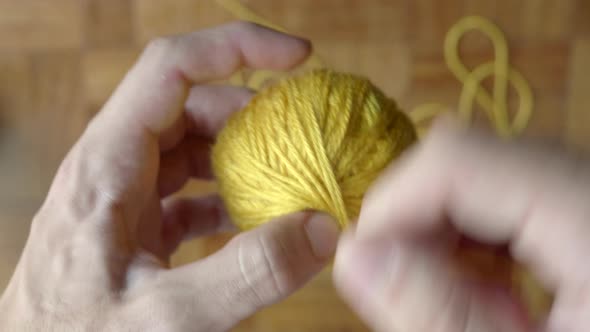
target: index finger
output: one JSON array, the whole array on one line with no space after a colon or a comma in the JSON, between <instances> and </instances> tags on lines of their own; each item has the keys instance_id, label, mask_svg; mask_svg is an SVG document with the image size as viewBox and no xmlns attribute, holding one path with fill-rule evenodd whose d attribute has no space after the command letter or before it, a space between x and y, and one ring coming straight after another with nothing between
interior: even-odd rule
<instances>
[{"instance_id":1,"label":"index finger","mask_svg":"<svg viewBox=\"0 0 590 332\"><path fill-rule=\"evenodd\" d=\"M215 28L177 36L156 39L149 44L137 63L125 78L105 107L101 117L107 120L120 122L123 118L130 126L139 120L148 129L154 132L159 132L168 127L180 114L186 96L191 85L226 78L242 66L280 70L288 69L299 63L309 54L310 45L307 41L280 33L251 23L239 22Z\"/></svg>"},{"instance_id":2,"label":"index finger","mask_svg":"<svg viewBox=\"0 0 590 332\"><path fill-rule=\"evenodd\" d=\"M75 205L88 206L87 202L95 202L98 197L102 200L97 204L122 208L126 220L134 220L139 217L139 212L155 188L159 164L159 135L172 125L182 114L186 97L191 86L205 81L227 77L242 66L280 70L289 69L305 59L310 50L310 44L306 41L252 24L240 22L178 36L157 39L150 43L136 64L129 72L101 111L91 123L58 172L51 192L60 191L55 197L72 197ZM211 114L202 114L202 118L216 116ZM199 114L191 114L193 119ZM202 122L213 121L207 118Z\"/></svg>"},{"instance_id":3,"label":"index finger","mask_svg":"<svg viewBox=\"0 0 590 332\"><path fill-rule=\"evenodd\" d=\"M420 147L386 172L383 177L367 195L360 215L357 233L359 238L366 239L384 236L397 237L434 231L442 227L450 220L454 227L467 236L483 242L498 244L509 244L516 259L529 266L550 288L568 282L579 282L590 277L590 266L579 263L590 249L590 206L587 201L590 196L590 177L587 163L555 152L551 153L537 148L498 141L490 136L449 128L448 124L436 128Z\"/></svg>"}]
</instances>

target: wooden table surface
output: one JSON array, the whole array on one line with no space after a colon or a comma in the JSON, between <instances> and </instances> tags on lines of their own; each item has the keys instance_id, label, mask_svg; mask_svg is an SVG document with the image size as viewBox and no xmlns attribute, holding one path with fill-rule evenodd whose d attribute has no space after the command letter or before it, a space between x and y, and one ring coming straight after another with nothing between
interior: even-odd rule
<instances>
[{"instance_id":1,"label":"wooden table surface","mask_svg":"<svg viewBox=\"0 0 590 332\"><path fill-rule=\"evenodd\" d=\"M59 161L79 135L88 121L100 108L148 40L159 35L185 32L233 20L232 16L212 0L0 0L0 290L5 286L17 260L27 235L30 220L43 198ZM535 94L536 108L527 135L552 139L583 149L590 148L590 0L314 0L247 0L247 4L258 13L294 33L310 38L324 61L334 68L367 75L388 94L397 99L403 108L410 109L421 103L436 101L453 107L457 102L461 87L445 66L442 50L444 36L449 27L464 15L477 14L490 18L507 34L514 66L529 80ZM305 288L283 303L278 304L243 322L235 331L366 331L364 327L338 298L331 284L329 271L325 271ZM177 264L191 261L219 247L226 238L194 240L183 247L174 259ZM493 59L491 44L476 34L466 38L463 49L466 61L471 64ZM192 190L200 190L198 183Z\"/></svg>"}]
</instances>

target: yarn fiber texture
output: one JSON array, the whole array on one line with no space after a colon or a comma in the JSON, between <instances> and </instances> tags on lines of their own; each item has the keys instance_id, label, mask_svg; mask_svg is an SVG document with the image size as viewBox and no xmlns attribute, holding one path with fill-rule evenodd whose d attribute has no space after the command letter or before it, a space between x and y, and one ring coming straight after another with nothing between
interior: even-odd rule
<instances>
[{"instance_id":1,"label":"yarn fiber texture","mask_svg":"<svg viewBox=\"0 0 590 332\"><path fill-rule=\"evenodd\" d=\"M365 77L323 69L284 79L258 93L244 109L232 115L218 137L213 149L213 169L217 179L220 194L234 223L242 229L249 229L280 216L295 212L310 210L326 213L335 218L342 227L358 216L364 194L381 172L410 145L417 140L415 128L409 118L399 109L394 101L386 96Z\"/></svg>"},{"instance_id":2,"label":"yarn fiber texture","mask_svg":"<svg viewBox=\"0 0 590 332\"><path fill-rule=\"evenodd\" d=\"M475 105L484 110L488 119L501 137L508 138L520 135L527 127L534 110L534 98L529 85L524 76L510 65L508 44L500 28L484 17L474 16L466 16L455 23L448 32L444 42L444 57L449 69L462 85L461 94L457 108L458 112L468 123L474 117ZM507 269L511 270L510 274L513 281L513 293L523 300L534 320L542 322L551 308L552 297L528 270L516 263L506 262ZM494 60L469 68L462 62L458 44L468 31L477 31L490 39L494 50ZM281 31L288 32L283 28L262 17L237 0L215 0L224 8L238 18L249 21ZM449 111L448 107L439 103L428 103L419 106L408 113L421 134L427 131L429 121L438 114ZM468 257L473 254L474 260L468 260L467 263L477 262L476 266L486 265L485 271L497 271L499 276L504 268L497 268L504 263L497 264L497 258L494 252L488 253L476 250L472 252L468 251L465 256ZM514 116L509 116L508 87L513 87L519 98L519 102ZM261 73L260 75L252 75L248 82L244 81L243 84L256 88L265 75ZM324 63L316 54L312 54L309 63L316 67L325 67ZM489 92L484 89L482 83L485 79L493 76L493 90ZM240 75L235 77L239 83L245 79Z\"/></svg>"}]
</instances>

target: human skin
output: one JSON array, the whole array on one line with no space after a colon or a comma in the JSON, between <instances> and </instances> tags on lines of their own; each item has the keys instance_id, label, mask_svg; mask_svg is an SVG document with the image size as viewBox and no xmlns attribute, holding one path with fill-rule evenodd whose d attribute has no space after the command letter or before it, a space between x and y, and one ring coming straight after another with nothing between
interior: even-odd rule
<instances>
[{"instance_id":1,"label":"human skin","mask_svg":"<svg viewBox=\"0 0 590 332\"><path fill-rule=\"evenodd\" d=\"M219 197L170 199L189 178L210 178L209 146L229 115L247 103L252 92L241 88L206 84L227 77L242 66L287 70L303 61L311 50L308 42L248 23L236 23L198 32L158 39L152 42L61 164L45 201L33 220L27 244L12 278L0 301L0 331L225 331L253 313L290 295L323 268L337 247L338 231L334 221L322 214L300 213L286 216L234 237L222 250L204 259L175 269L169 266L170 256L184 239L216 232L230 226ZM508 244L515 259L529 267L557 297L543 331L589 331L590 322L589 264L584 264L590 248L589 164L585 160L515 143L502 142L480 132L467 132L447 123L436 126L430 135L389 168L366 196L358 223L343 235L338 244L334 272L335 282L343 297L374 330L402 332L440 331L444 332L533 331L519 320L505 296L475 289L455 273L445 247L448 234L454 232L488 244Z\"/></svg>"},{"instance_id":2,"label":"human skin","mask_svg":"<svg viewBox=\"0 0 590 332\"><path fill-rule=\"evenodd\" d=\"M309 42L247 23L235 23L211 29L152 41L117 89L68 154L59 169L46 199L32 222L29 237L15 272L0 301L0 331L225 331L260 309L286 297L319 272L332 256L337 240L338 228L330 218L319 214L301 213L286 216L251 231L238 234L220 251L199 261L177 268L169 268L169 258L182 240L227 228L230 224L218 197L194 198L169 198L190 178L211 178L209 146L229 115L247 103L252 93L244 88L206 84L211 81L226 78L243 66L286 71L304 60L310 52Z\"/></svg>"},{"instance_id":3,"label":"human skin","mask_svg":"<svg viewBox=\"0 0 590 332\"><path fill-rule=\"evenodd\" d=\"M337 287L342 295L367 323L377 331L415 332L430 331L447 332L590 331L590 266L587 255L590 250L590 165L587 159L537 144L501 141L483 130L465 130L453 120L445 119L436 124L429 135L386 171L366 196L357 227L344 234L337 249L334 276ZM515 306L515 299L500 290L469 283L456 267L449 245L459 235L489 245L508 245L513 259L527 267L556 298L547 319L538 326L527 324Z\"/></svg>"}]
</instances>

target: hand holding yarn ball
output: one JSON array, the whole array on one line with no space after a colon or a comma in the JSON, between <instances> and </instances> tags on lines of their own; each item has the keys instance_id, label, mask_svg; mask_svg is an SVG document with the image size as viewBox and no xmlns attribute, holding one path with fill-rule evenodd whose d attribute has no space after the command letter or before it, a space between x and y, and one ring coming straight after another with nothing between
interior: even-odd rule
<instances>
[{"instance_id":1,"label":"hand holding yarn ball","mask_svg":"<svg viewBox=\"0 0 590 332\"><path fill-rule=\"evenodd\" d=\"M220 193L234 222L242 229L250 229L283 215L306 210L320 211L330 215L344 228L353 220L358 218L365 193L388 166L417 140L414 125L393 100L387 97L366 78L324 69L285 79L263 90L243 109L232 116L218 137L213 150L213 167L218 180ZM472 267L482 268L484 279L506 281L503 285L509 292L518 293L535 313L546 309L547 301L537 284L505 257L489 260L494 254L477 249L466 249L455 262L470 262ZM398 204L403 204L404 196L390 196ZM383 231L385 239L396 236ZM435 299L437 295L436 289L429 289ZM520 294L523 288L529 293ZM434 164L428 168L437 168ZM390 263L383 261L384 266Z\"/></svg>"}]
</instances>

